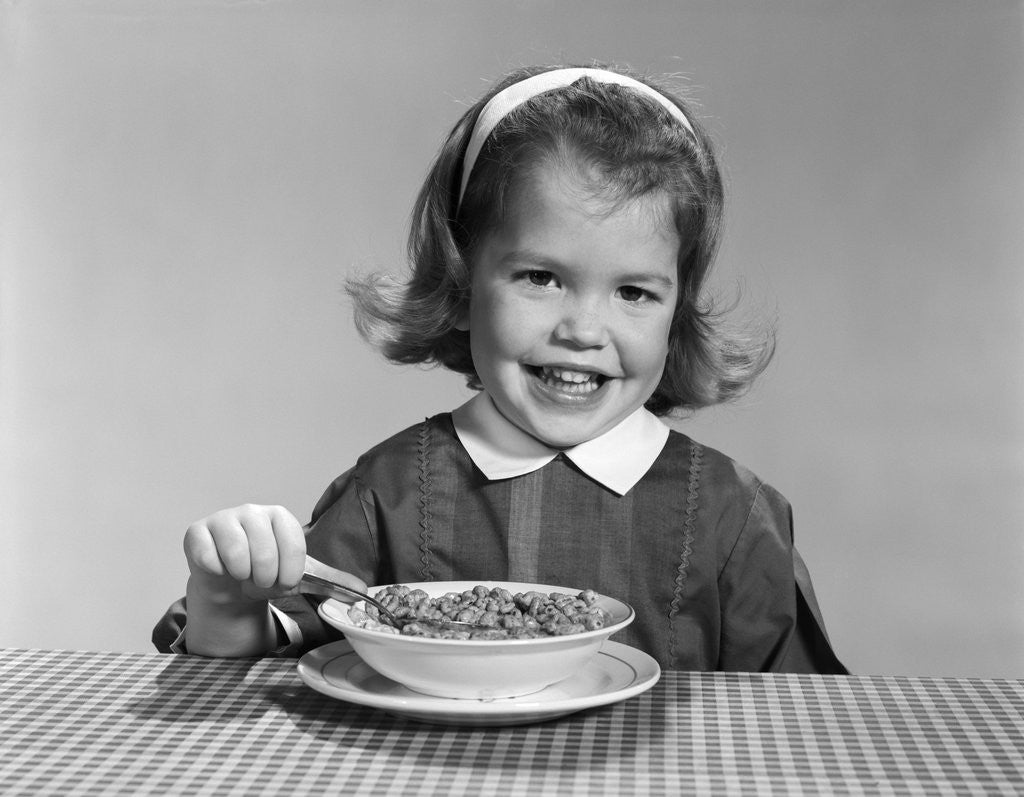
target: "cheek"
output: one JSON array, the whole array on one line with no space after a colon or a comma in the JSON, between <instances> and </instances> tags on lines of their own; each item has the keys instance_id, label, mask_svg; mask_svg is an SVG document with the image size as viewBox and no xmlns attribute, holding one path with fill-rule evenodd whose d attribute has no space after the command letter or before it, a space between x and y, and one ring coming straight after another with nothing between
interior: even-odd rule
<instances>
[{"instance_id":1,"label":"cheek","mask_svg":"<svg viewBox=\"0 0 1024 797\"><path fill-rule=\"evenodd\" d=\"M516 351L529 339L538 322L538 314L514 299L486 296L481 296L479 302L473 305L470 320L471 340L477 340L496 352L505 351Z\"/></svg>"},{"instance_id":2,"label":"cheek","mask_svg":"<svg viewBox=\"0 0 1024 797\"><path fill-rule=\"evenodd\" d=\"M517 349L516 325L508 323L507 314L498 302L480 301L473 304L470 315L470 347L475 369L484 383L485 388L492 387L487 384L494 376L510 359L514 359Z\"/></svg>"},{"instance_id":3,"label":"cheek","mask_svg":"<svg viewBox=\"0 0 1024 797\"><path fill-rule=\"evenodd\" d=\"M666 364L668 351L667 346L663 345L653 346L649 345L643 353L643 370L648 379L656 381L660 380Z\"/></svg>"},{"instance_id":4,"label":"cheek","mask_svg":"<svg viewBox=\"0 0 1024 797\"><path fill-rule=\"evenodd\" d=\"M660 379L667 360L669 348L668 340L669 334L668 324L658 324L630 337L628 344L629 357L637 372L650 379Z\"/></svg>"}]
</instances>

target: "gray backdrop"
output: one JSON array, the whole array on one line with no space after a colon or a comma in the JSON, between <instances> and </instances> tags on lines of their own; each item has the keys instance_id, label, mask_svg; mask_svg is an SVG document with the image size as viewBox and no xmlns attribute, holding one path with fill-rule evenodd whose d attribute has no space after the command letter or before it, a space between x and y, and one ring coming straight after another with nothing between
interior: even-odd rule
<instances>
[{"instance_id":1,"label":"gray backdrop","mask_svg":"<svg viewBox=\"0 0 1024 797\"><path fill-rule=\"evenodd\" d=\"M150 626L185 584L181 534L192 519L243 501L283 503L304 518L324 487L371 443L469 396L457 375L387 365L357 338L339 285L350 270L402 269L405 226L414 193L442 137L462 109L494 78L518 63L602 59L681 76L722 146L731 202L717 285L728 295L742 279L744 309L780 319L780 352L771 370L743 403L680 422L680 427L752 467L793 501L798 535L840 655L859 672L1021 676L1024 666L1024 328L1022 252L1022 6L1020 2L794 0L465 2L164 2L160 0L38 0L0 3L0 513L0 646L148 651Z\"/></svg>"}]
</instances>

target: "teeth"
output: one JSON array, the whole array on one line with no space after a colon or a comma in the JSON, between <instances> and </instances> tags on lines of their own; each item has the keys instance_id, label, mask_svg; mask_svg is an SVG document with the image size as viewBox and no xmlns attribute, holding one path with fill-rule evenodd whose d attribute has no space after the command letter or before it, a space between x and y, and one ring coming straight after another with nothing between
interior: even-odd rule
<instances>
[{"instance_id":1,"label":"teeth","mask_svg":"<svg viewBox=\"0 0 1024 797\"><path fill-rule=\"evenodd\" d=\"M545 383L571 393L589 393L597 390L600 386L597 373L560 368L542 367L541 376Z\"/></svg>"},{"instance_id":2,"label":"teeth","mask_svg":"<svg viewBox=\"0 0 1024 797\"><path fill-rule=\"evenodd\" d=\"M564 369L545 369L546 373L549 373L557 379L568 382L581 383L591 380L595 374Z\"/></svg>"}]
</instances>

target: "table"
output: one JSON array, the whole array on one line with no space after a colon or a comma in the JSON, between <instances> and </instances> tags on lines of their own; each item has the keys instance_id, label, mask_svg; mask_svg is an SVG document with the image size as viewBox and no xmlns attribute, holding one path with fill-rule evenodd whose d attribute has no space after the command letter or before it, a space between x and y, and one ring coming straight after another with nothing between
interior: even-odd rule
<instances>
[{"instance_id":1,"label":"table","mask_svg":"<svg viewBox=\"0 0 1024 797\"><path fill-rule=\"evenodd\" d=\"M945 678L781 675L667 672L653 689L628 701L537 724L503 728L448 727L424 724L329 698L310 688L298 678L294 659L219 660L154 654L24 650L1 650L0 655L0 794L388 794L546 795L713 794L1024 794L1024 681Z\"/></svg>"}]
</instances>

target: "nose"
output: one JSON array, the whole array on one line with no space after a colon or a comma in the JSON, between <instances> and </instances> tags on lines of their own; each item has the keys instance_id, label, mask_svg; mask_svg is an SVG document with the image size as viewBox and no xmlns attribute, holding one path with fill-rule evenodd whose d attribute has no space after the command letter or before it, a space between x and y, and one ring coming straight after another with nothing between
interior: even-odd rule
<instances>
[{"instance_id":1,"label":"nose","mask_svg":"<svg viewBox=\"0 0 1024 797\"><path fill-rule=\"evenodd\" d=\"M607 345L610 339L605 310L595 301L573 301L566 303L560 320L555 329L555 337L560 341L581 348L599 348Z\"/></svg>"}]
</instances>

